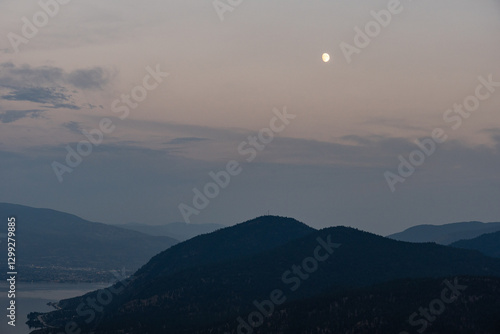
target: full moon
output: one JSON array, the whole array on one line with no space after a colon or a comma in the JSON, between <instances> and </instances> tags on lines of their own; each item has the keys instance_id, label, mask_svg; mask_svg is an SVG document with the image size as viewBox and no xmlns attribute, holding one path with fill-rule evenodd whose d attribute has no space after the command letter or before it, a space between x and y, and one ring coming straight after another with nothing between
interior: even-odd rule
<instances>
[{"instance_id":1,"label":"full moon","mask_svg":"<svg viewBox=\"0 0 500 334\"><path fill-rule=\"evenodd\" d=\"M327 61L328 63L330 59L330 55L327 53L323 53L322 58L323 62L327 63Z\"/></svg>"}]
</instances>

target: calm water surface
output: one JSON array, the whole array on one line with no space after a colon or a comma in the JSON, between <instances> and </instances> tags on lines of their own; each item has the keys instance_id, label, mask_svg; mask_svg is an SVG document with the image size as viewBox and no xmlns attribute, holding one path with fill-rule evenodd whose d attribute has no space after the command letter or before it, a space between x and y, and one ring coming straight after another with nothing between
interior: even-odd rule
<instances>
[{"instance_id":1,"label":"calm water surface","mask_svg":"<svg viewBox=\"0 0 500 334\"><path fill-rule=\"evenodd\" d=\"M7 282L6 283L0 283L0 334L27 334L30 332L29 328L25 323L27 320L27 315L31 312L44 312L53 310L54 309L46 304L52 302L81 295L90 291L106 287L110 285L105 283L80 283L76 284L64 283L16 283L16 327L8 326L7 309L9 305Z\"/></svg>"}]
</instances>

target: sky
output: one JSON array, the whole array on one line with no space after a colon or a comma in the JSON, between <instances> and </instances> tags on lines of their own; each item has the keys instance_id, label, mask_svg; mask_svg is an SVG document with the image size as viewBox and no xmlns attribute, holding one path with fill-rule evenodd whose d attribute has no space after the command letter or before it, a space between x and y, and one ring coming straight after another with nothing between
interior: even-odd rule
<instances>
[{"instance_id":1,"label":"sky","mask_svg":"<svg viewBox=\"0 0 500 334\"><path fill-rule=\"evenodd\" d=\"M386 236L418 224L442 224L463 221L500 221L500 61L500 2L496 0L384 1L209 0L133 1L56 0L28 1L0 0L0 201L69 212L96 222L162 224L178 221L232 225L267 213L295 218L317 228L344 224ZM77 153L78 157L66 161L69 150ZM330 62L322 62L322 53L330 54Z\"/></svg>"}]
</instances>

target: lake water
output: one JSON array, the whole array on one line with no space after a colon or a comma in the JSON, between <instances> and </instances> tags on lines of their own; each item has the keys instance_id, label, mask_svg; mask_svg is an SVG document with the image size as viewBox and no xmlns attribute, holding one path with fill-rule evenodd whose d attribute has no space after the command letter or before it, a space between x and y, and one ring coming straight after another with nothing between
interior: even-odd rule
<instances>
[{"instance_id":1,"label":"lake water","mask_svg":"<svg viewBox=\"0 0 500 334\"><path fill-rule=\"evenodd\" d=\"M31 312L45 312L55 309L47 305L48 302L53 302L81 295L91 291L109 286L111 284L81 283L76 284L62 283L16 283L16 327L8 326L7 309L9 305L9 300L7 296L8 289L7 284L2 282L0 285L0 334L27 334L30 332L29 328L25 323L27 320L27 315Z\"/></svg>"}]
</instances>

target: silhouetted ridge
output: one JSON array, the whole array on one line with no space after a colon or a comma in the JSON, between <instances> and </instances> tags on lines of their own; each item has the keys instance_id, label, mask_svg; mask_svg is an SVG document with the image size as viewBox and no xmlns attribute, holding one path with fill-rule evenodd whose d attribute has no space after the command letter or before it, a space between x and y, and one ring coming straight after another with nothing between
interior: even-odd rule
<instances>
[{"instance_id":1,"label":"silhouetted ridge","mask_svg":"<svg viewBox=\"0 0 500 334\"><path fill-rule=\"evenodd\" d=\"M477 250L481 252L486 255L494 257L500 257L500 232L495 232L482 235L476 238L467 240L461 240L453 243L449 246L466 249Z\"/></svg>"},{"instance_id":2,"label":"silhouetted ridge","mask_svg":"<svg viewBox=\"0 0 500 334\"><path fill-rule=\"evenodd\" d=\"M148 273L147 277L159 275L169 275L188 268L216 263L224 261L253 255L282 245L316 231L316 230L294 219L274 216L263 216L207 234L198 236L174 246L152 258L149 263L144 266L137 272L136 277Z\"/></svg>"}]
</instances>

